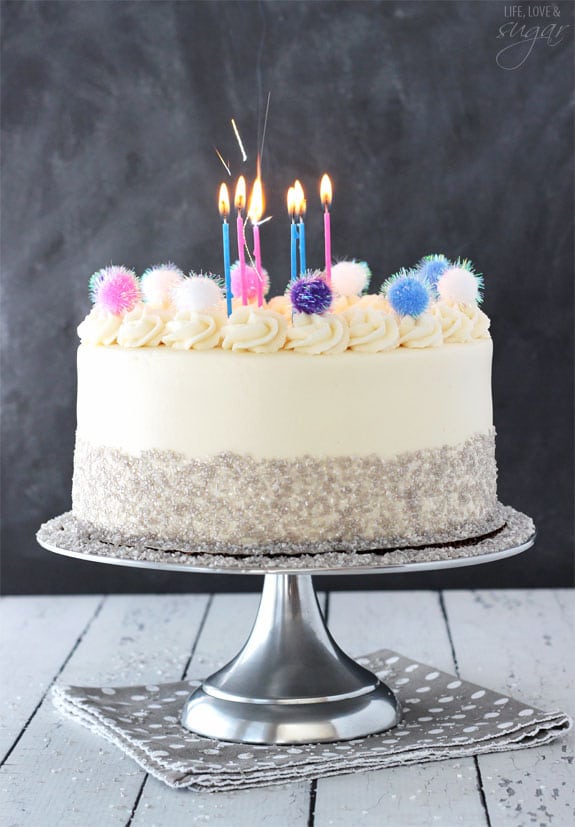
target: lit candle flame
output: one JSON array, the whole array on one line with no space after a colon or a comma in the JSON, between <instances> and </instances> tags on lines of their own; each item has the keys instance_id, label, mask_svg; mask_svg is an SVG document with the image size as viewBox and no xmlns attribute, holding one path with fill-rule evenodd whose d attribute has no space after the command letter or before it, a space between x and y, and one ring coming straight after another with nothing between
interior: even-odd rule
<instances>
[{"instance_id":1,"label":"lit candle flame","mask_svg":"<svg viewBox=\"0 0 575 827\"><path fill-rule=\"evenodd\" d=\"M299 180L296 180L293 187L294 191L295 201L295 211L297 215L302 216L305 214L306 201L303 188Z\"/></svg>"},{"instance_id":2,"label":"lit candle flame","mask_svg":"<svg viewBox=\"0 0 575 827\"><path fill-rule=\"evenodd\" d=\"M332 186L331 181L328 175L324 174L322 177L320 187L320 193L321 201L324 206L326 210L328 210L332 200Z\"/></svg>"},{"instance_id":3,"label":"lit candle flame","mask_svg":"<svg viewBox=\"0 0 575 827\"><path fill-rule=\"evenodd\" d=\"M263 215L264 209L264 198L263 189L260 176L258 176L254 182L250 198L248 214L252 224L257 224Z\"/></svg>"},{"instance_id":4,"label":"lit candle flame","mask_svg":"<svg viewBox=\"0 0 575 827\"><path fill-rule=\"evenodd\" d=\"M288 212L290 216L293 220L296 209L296 199L294 187L293 186L288 189L287 196L287 206Z\"/></svg>"},{"instance_id":5,"label":"lit candle flame","mask_svg":"<svg viewBox=\"0 0 575 827\"><path fill-rule=\"evenodd\" d=\"M219 211L221 216L226 220L230 210L230 205L228 189L226 184L222 183L220 187L219 194Z\"/></svg>"},{"instance_id":6,"label":"lit candle flame","mask_svg":"<svg viewBox=\"0 0 575 827\"><path fill-rule=\"evenodd\" d=\"M240 213L244 208L246 203L246 183L243 175L238 178L235 193L234 205Z\"/></svg>"}]
</instances>

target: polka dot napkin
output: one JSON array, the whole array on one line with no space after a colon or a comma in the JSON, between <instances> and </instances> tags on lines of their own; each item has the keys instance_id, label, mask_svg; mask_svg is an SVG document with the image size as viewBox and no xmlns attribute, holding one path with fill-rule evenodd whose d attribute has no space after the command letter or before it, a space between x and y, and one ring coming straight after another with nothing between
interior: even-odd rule
<instances>
[{"instance_id":1,"label":"polka dot napkin","mask_svg":"<svg viewBox=\"0 0 575 827\"><path fill-rule=\"evenodd\" d=\"M55 687L52 697L57 708L118 746L148 772L174 788L189 787L196 790L234 790L408 764L522 748L548 743L570 728L571 720L560 711L547 713L407 658L389 650L382 650L358 660L389 684L401 702L403 717L399 726L381 734L346 742L289 746L255 746L214 741L189 733L179 724L180 712L187 696L201 682L195 681L121 688Z\"/></svg>"}]
</instances>

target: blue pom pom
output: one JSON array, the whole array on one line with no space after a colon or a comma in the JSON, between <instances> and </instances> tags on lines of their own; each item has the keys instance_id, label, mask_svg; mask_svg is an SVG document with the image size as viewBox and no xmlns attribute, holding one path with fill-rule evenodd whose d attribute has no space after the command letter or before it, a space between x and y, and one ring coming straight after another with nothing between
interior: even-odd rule
<instances>
[{"instance_id":1,"label":"blue pom pom","mask_svg":"<svg viewBox=\"0 0 575 827\"><path fill-rule=\"evenodd\" d=\"M416 317L424 313L428 307L430 299L429 286L411 271L402 270L398 274L387 281L384 286L385 293L391 307L400 315Z\"/></svg>"},{"instance_id":2,"label":"blue pom pom","mask_svg":"<svg viewBox=\"0 0 575 827\"><path fill-rule=\"evenodd\" d=\"M424 256L416 267L416 271L417 277L427 282L430 287L435 289L438 281L441 276L451 266L451 262L443 255L439 254Z\"/></svg>"},{"instance_id":3,"label":"blue pom pom","mask_svg":"<svg viewBox=\"0 0 575 827\"><path fill-rule=\"evenodd\" d=\"M330 308L332 301L332 292L330 287L322 277L313 275L302 277L295 281L289 292L292 305L295 311L307 314L321 314L325 312Z\"/></svg>"}]
</instances>

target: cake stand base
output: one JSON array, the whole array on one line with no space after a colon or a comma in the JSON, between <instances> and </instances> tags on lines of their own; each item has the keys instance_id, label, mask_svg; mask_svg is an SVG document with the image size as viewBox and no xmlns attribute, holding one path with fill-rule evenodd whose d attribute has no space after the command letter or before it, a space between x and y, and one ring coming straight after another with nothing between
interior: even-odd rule
<instances>
[{"instance_id":1,"label":"cake stand base","mask_svg":"<svg viewBox=\"0 0 575 827\"><path fill-rule=\"evenodd\" d=\"M392 691L373 674L348 657L337 645L325 625L310 575L267 574L255 623L246 644L236 657L220 670L205 680L186 702L181 719L184 727L198 734L221 740L257 744L293 744L347 740L383 731L397 725L400 717L397 701Z\"/></svg>"},{"instance_id":2,"label":"cake stand base","mask_svg":"<svg viewBox=\"0 0 575 827\"><path fill-rule=\"evenodd\" d=\"M447 546L393 550L302 555L221 555L163 551L142 545L112 545L86 534L71 513L54 518L41 527L36 537L41 545L52 552L95 562L170 571L265 575L262 597L255 623L245 646L233 660L205 681L187 700L182 715L182 725L197 734L219 740L253 744L295 744L351 740L387 730L398 723L400 716L397 701L389 688L340 649L325 626L311 579L312 574L403 573L493 562L524 552L534 544L535 532L531 518L503 505L504 527L490 535Z\"/></svg>"}]
</instances>

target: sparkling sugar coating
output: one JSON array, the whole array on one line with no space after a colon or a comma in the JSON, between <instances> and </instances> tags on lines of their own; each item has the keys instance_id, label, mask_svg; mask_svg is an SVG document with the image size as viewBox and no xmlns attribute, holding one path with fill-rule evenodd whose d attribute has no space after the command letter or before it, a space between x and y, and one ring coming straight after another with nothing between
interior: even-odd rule
<instances>
[{"instance_id":1,"label":"sparkling sugar coating","mask_svg":"<svg viewBox=\"0 0 575 827\"><path fill-rule=\"evenodd\" d=\"M249 552L276 554L311 554L343 549L352 550L417 546L465 540L500 528L503 522L497 507L493 429L487 434L476 434L462 444L401 454L392 460L373 455L358 457L303 457L295 459L260 459L228 453L201 460L189 460L174 452L152 450L135 457L116 449L92 445L79 438L76 445L73 487L73 512L93 536L116 545L133 544L195 552L242 554Z\"/></svg>"},{"instance_id":2,"label":"sparkling sugar coating","mask_svg":"<svg viewBox=\"0 0 575 827\"><path fill-rule=\"evenodd\" d=\"M498 504L496 511L502 527L485 536L460 542L414 548L391 549L378 551L347 550L300 554L288 554L286 550L277 549L275 553L265 554L245 550L230 554L197 552L186 544L186 549L175 548L173 544L164 543L162 548L148 546L142 538L134 538L131 543L121 544L119 537L104 542L101 533L79 520L70 511L42 525L37 534L38 541L43 545L76 554L108 559L112 561L123 560L151 566L189 566L191 571L199 569L217 572L229 571L233 572L300 571L352 570L359 572L401 565L428 564L492 554L497 555L503 551L517 547L532 539L535 531L532 519L510 507Z\"/></svg>"}]
</instances>

